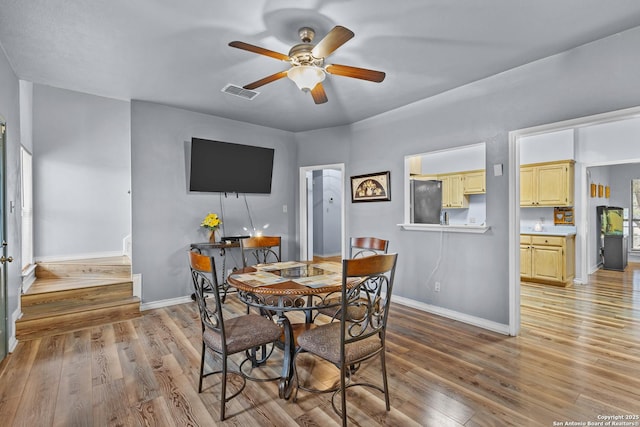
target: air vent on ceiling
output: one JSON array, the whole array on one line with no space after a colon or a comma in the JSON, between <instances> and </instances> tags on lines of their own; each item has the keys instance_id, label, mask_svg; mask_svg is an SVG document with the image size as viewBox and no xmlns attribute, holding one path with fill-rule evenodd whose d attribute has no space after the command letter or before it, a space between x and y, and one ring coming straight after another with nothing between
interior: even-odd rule
<instances>
[{"instance_id":1,"label":"air vent on ceiling","mask_svg":"<svg viewBox=\"0 0 640 427\"><path fill-rule=\"evenodd\" d=\"M222 90L222 92L240 97L248 100L252 100L260 93L252 90L245 89L241 87L231 84L227 84Z\"/></svg>"}]
</instances>

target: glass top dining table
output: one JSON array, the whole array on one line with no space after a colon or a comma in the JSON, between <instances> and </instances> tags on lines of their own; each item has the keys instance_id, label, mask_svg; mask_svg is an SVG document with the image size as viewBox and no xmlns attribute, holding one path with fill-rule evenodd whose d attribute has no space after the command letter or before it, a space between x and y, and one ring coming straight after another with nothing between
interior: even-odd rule
<instances>
[{"instance_id":1,"label":"glass top dining table","mask_svg":"<svg viewBox=\"0 0 640 427\"><path fill-rule=\"evenodd\" d=\"M288 261L255 265L233 272L229 277L230 282L240 290L259 294L282 295L305 295L332 292L340 290L342 282L342 263L335 262ZM357 279L352 281L356 283Z\"/></svg>"},{"instance_id":2,"label":"glass top dining table","mask_svg":"<svg viewBox=\"0 0 640 427\"><path fill-rule=\"evenodd\" d=\"M236 271L228 275L228 282L237 289L239 298L248 305L260 309L262 313L275 312L277 322L283 327L284 341L284 362L279 387L280 398L289 399L292 390L293 356L295 349L294 329L300 324L292 324L286 316L286 312L299 311L305 312L305 323L301 329L311 327L313 320L313 311L321 307L341 307L340 297L342 286L342 263L336 262L288 261L250 266ZM346 283L349 288L356 285L361 281L357 278L352 278Z\"/></svg>"}]
</instances>

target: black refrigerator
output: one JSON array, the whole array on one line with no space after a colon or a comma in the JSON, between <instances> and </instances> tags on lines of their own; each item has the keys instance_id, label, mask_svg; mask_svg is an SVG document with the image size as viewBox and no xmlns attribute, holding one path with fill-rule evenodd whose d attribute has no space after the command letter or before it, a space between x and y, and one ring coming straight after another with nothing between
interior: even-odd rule
<instances>
[{"instance_id":1,"label":"black refrigerator","mask_svg":"<svg viewBox=\"0 0 640 427\"><path fill-rule=\"evenodd\" d=\"M442 181L436 180L422 180L410 179L411 218L410 219L411 223L436 224L441 224L442 198Z\"/></svg>"}]
</instances>

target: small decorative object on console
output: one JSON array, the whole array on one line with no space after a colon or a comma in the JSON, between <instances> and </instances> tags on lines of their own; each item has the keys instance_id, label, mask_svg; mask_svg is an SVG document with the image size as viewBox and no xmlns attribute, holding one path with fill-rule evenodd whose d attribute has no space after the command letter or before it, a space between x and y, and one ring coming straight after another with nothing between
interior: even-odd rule
<instances>
[{"instance_id":1,"label":"small decorative object on console","mask_svg":"<svg viewBox=\"0 0 640 427\"><path fill-rule=\"evenodd\" d=\"M200 225L209 231L210 231L209 238L209 242L216 242L216 232L219 227L222 223L221 219L219 218L217 214L213 213L208 213L206 217L205 217Z\"/></svg>"}]
</instances>

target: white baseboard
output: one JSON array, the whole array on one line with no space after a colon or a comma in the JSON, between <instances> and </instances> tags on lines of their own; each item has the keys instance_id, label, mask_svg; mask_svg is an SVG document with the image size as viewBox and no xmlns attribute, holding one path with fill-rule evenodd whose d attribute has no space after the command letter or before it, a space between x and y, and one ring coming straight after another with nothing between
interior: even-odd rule
<instances>
[{"instance_id":1,"label":"white baseboard","mask_svg":"<svg viewBox=\"0 0 640 427\"><path fill-rule=\"evenodd\" d=\"M140 274L133 274L132 276L133 288L133 296L137 297L141 299L142 299L142 275Z\"/></svg>"},{"instance_id":2,"label":"white baseboard","mask_svg":"<svg viewBox=\"0 0 640 427\"><path fill-rule=\"evenodd\" d=\"M19 305L17 309L12 313L10 325L7 325L11 328L8 343L8 352L11 353L14 351L18 343L15 334L15 326L16 322L22 315L21 306Z\"/></svg>"},{"instance_id":3,"label":"white baseboard","mask_svg":"<svg viewBox=\"0 0 640 427\"><path fill-rule=\"evenodd\" d=\"M53 256L37 257L35 262L50 262L65 261L83 259L114 257L125 256L121 251L113 251L111 252L104 252L90 253L67 255Z\"/></svg>"},{"instance_id":4,"label":"white baseboard","mask_svg":"<svg viewBox=\"0 0 640 427\"><path fill-rule=\"evenodd\" d=\"M509 325L495 322L451 310L402 297L398 296L392 296L392 301L406 306L437 315L492 331L505 335L509 335Z\"/></svg>"},{"instance_id":5,"label":"white baseboard","mask_svg":"<svg viewBox=\"0 0 640 427\"><path fill-rule=\"evenodd\" d=\"M36 266L35 264L31 264L27 269L22 271L22 276L21 295L27 292L31 285L35 282L36 278L35 274Z\"/></svg>"},{"instance_id":6,"label":"white baseboard","mask_svg":"<svg viewBox=\"0 0 640 427\"><path fill-rule=\"evenodd\" d=\"M192 302L191 296L185 296L181 297L163 300L146 303L141 303L140 310L142 311L160 308L175 305Z\"/></svg>"},{"instance_id":7,"label":"white baseboard","mask_svg":"<svg viewBox=\"0 0 640 427\"><path fill-rule=\"evenodd\" d=\"M132 238L131 234L128 234L123 240L123 246L122 253L130 259L132 258Z\"/></svg>"},{"instance_id":8,"label":"white baseboard","mask_svg":"<svg viewBox=\"0 0 640 427\"><path fill-rule=\"evenodd\" d=\"M337 253L332 253L322 254L314 253L314 256L323 257L331 257L340 256L342 255L341 252L335 252Z\"/></svg>"},{"instance_id":9,"label":"white baseboard","mask_svg":"<svg viewBox=\"0 0 640 427\"><path fill-rule=\"evenodd\" d=\"M468 324L484 329L496 332L505 335L509 335L509 325L502 324L451 310L435 306L399 296L392 296L392 301L406 306ZM180 304L193 302L190 296L180 297L141 304L140 311L155 309Z\"/></svg>"},{"instance_id":10,"label":"white baseboard","mask_svg":"<svg viewBox=\"0 0 640 427\"><path fill-rule=\"evenodd\" d=\"M145 303L141 303L140 310L142 311L160 308L186 303L192 302L193 301L190 296L186 296L156 301ZM142 274L134 274L132 278L133 282L133 294L141 299L142 299Z\"/></svg>"}]
</instances>

